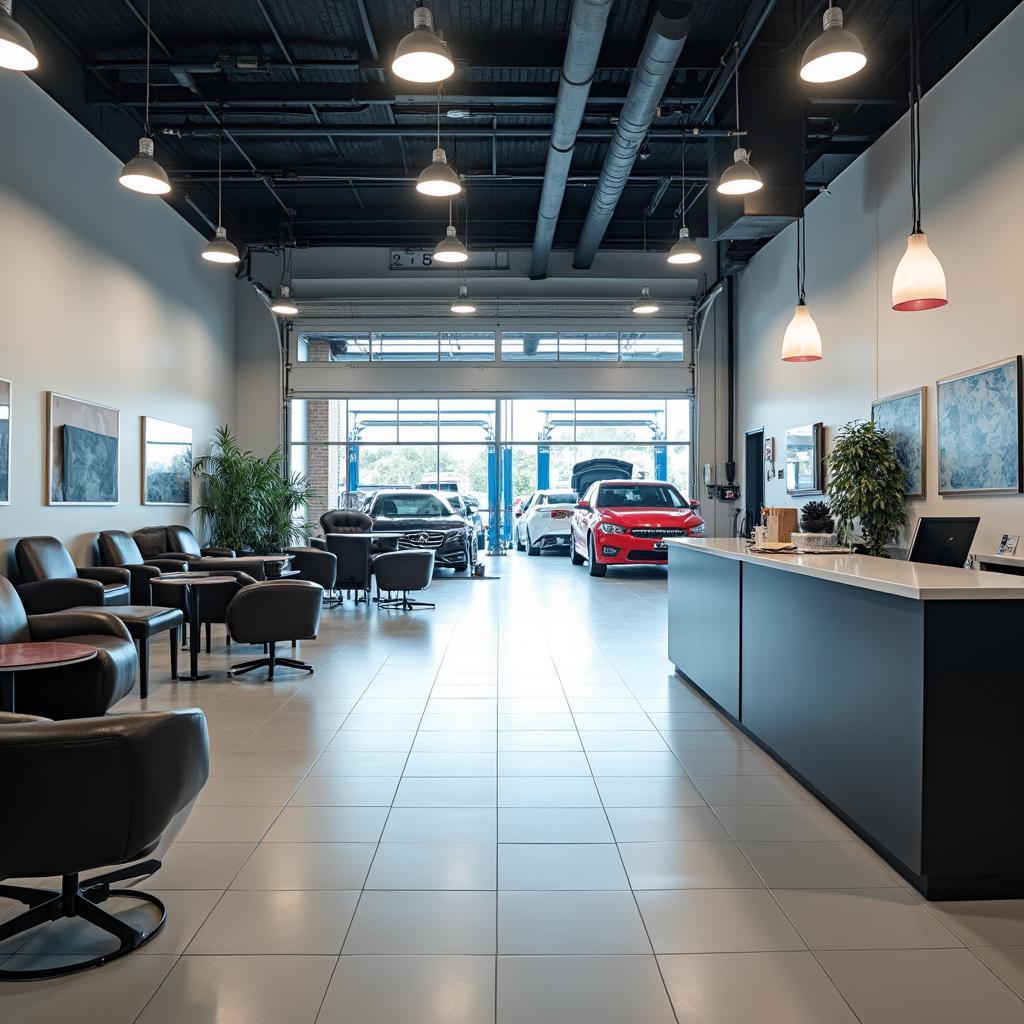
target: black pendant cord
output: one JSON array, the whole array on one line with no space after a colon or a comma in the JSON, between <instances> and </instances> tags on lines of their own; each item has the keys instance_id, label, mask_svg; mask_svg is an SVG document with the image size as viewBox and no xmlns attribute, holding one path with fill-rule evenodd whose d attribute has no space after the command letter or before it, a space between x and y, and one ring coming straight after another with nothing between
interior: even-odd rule
<instances>
[{"instance_id":1,"label":"black pendant cord","mask_svg":"<svg viewBox=\"0 0 1024 1024\"><path fill-rule=\"evenodd\" d=\"M796 269L798 300L798 305L805 305L806 258L805 218L803 212L797 222L796 251Z\"/></svg>"},{"instance_id":2,"label":"black pendant cord","mask_svg":"<svg viewBox=\"0 0 1024 1024\"><path fill-rule=\"evenodd\" d=\"M222 160L223 138L223 132L218 133L218 203L217 226L221 227L223 223L222 218Z\"/></svg>"},{"instance_id":3,"label":"black pendant cord","mask_svg":"<svg viewBox=\"0 0 1024 1024\"><path fill-rule=\"evenodd\" d=\"M147 0L146 7L146 70L145 93L144 133L147 137L151 137L151 131L149 109L150 109L151 45L150 18L150 0Z\"/></svg>"},{"instance_id":4,"label":"black pendant cord","mask_svg":"<svg viewBox=\"0 0 1024 1024\"><path fill-rule=\"evenodd\" d=\"M920 0L911 0L910 61L910 151L913 233L917 234L922 232L921 219L921 187L920 178L921 156L920 127L920 102L922 93L920 55L921 44L920 27Z\"/></svg>"},{"instance_id":5,"label":"black pendant cord","mask_svg":"<svg viewBox=\"0 0 1024 1024\"><path fill-rule=\"evenodd\" d=\"M439 84L437 94L437 123L436 148L441 148L441 134L440 130L441 124L441 87Z\"/></svg>"},{"instance_id":6,"label":"black pendant cord","mask_svg":"<svg viewBox=\"0 0 1024 1024\"><path fill-rule=\"evenodd\" d=\"M686 168L685 154L686 150L686 146L685 125L684 127L683 139L681 143L681 194L680 217L680 230L686 229L686 178L685 174Z\"/></svg>"},{"instance_id":7,"label":"black pendant cord","mask_svg":"<svg viewBox=\"0 0 1024 1024\"><path fill-rule=\"evenodd\" d=\"M740 107L740 94L738 77L740 61L739 46L739 41L734 42L734 74L735 96L736 129L737 137L737 146L741 140Z\"/></svg>"}]
</instances>

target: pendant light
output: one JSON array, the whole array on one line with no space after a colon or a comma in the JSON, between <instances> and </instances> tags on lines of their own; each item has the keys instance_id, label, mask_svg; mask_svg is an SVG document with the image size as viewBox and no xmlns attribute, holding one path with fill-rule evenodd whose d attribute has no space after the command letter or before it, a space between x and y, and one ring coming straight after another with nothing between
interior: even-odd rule
<instances>
[{"instance_id":1,"label":"pendant light","mask_svg":"<svg viewBox=\"0 0 1024 1024\"><path fill-rule=\"evenodd\" d=\"M451 303L450 310L453 314L466 315L477 313L477 307L469 297L468 286L463 284L458 287L458 297Z\"/></svg>"},{"instance_id":2,"label":"pendant light","mask_svg":"<svg viewBox=\"0 0 1024 1024\"><path fill-rule=\"evenodd\" d=\"M907 248L895 272L892 288L892 308L897 311L918 311L932 309L946 305L948 300L946 281L942 265L931 250L921 225L920 163L921 159L920 124L921 77L920 60L920 0L911 0L911 45L910 49L911 87L910 97L911 185L913 217L913 229L907 241Z\"/></svg>"},{"instance_id":3,"label":"pendant light","mask_svg":"<svg viewBox=\"0 0 1024 1024\"><path fill-rule=\"evenodd\" d=\"M469 258L468 250L459 238L453 220L453 214L451 200L449 200L449 223L447 227L445 237L438 242L433 251L433 258L441 263L456 264L467 262Z\"/></svg>"},{"instance_id":4,"label":"pendant light","mask_svg":"<svg viewBox=\"0 0 1024 1024\"><path fill-rule=\"evenodd\" d=\"M843 80L859 72L868 62L860 41L857 36L844 28L843 11L829 0L828 6L823 16L823 31L806 49L801 63L800 76L806 82L825 83Z\"/></svg>"},{"instance_id":5,"label":"pendant light","mask_svg":"<svg viewBox=\"0 0 1024 1024\"><path fill-rule=\"evenodd\" d=\"M169 193L171 186L166 172L154 158L154 144L151 134L149 119L150 77L150 53L151 47L150 24L150 2L147 0L145 25L146 31L146 69L144 135L139 139L139 153L124 164L118 181L126 188L143 194L162 195Z\"/></svg>"},{"instance_id":6,"label":"pendant light","mask_svg":"<svg viewBox=\"0 0 1024 1024\"><path fill-rule=\"evenodd\" d=\"M420 2L414 12L413 31L402 38L396 49L391 68L398 77L410 82L423 83L437 83L449 78L454 72L454 65L447 43L435 32L431 11Z\"/></svg>"},{"instance_id":7,"label":"pendant light","mask_svg":"<svg viewBox=\"0 0 1024 1024\"><path fill-rule=\"evenodd\" d=\"M222 132L218 142L218 206L217 225L215 231L215 237L207 243L201 254L202 258L210 262L221 264L234 264L239 262L240 258L237 248L227 237L226 229L222 225L222 150L223 136Z\"/></svg>"},{"instance_id":8,"label":"pendant light","mask_svg":"<svg viewBox=\"0 0 1024 1024\"><path fill-rule=\"evenodd\" d=\"M28 34L13 18L13 0L0 0L0 67L17 71L28 71L35 70L39 64L32 41Z\"/></svg>"},{"instance_id":9,"label":"pendant light","mask_svg":"<svg viewBox=\"0 0 1024 1024\"><path fill-rule=\"evenodd\" d=\"M441 145L441 115L440 111L441 91L439 86L437 102L437 136L431 164L422 170L417 180L416 189L421 194L438 197L449 197L459 194L462 190L462 185L458 175L448 164L445 150Z\"/></svg>"},{"instance_id":10,"label":"pendant light","mask_svg":"<svg viewBox=\"0 0 1024 1024\"><path fill-rule=\"evenodd\" d=\"M288 245L284 245L282 275L270 307L271 311L277 315L284 317L297 315L299 311L291 293L290 285L284 283L291 280L291 264L293 249ZM291 224L289 222L288 237L290 241L294 241Z\"/></svg>"},{"instance_id":11,"label":"pendant light","mask_svg":"<svg viewBox=\"0 0 1024 1024\"><path fill-rule=\"evenodd\" d=\"M649 286L645 285L641 289L640 297L634 303L632 307L632 313L638 315L650 315L658 312L660 307L652 295ZM642 274L646 278L647 245L646 222L646 211L643 218L643 242L642 265Z\"/></svg>"},{"instance_id":12,"label":"pendant light","mask_svg":"<svg viewBox=\"0 0 1024 1024\"><path fill-rule=\"evenodd\" d=\"M675 265L687 265L701 262L701 254L695 242L689 236L689 231L685 224L686 208L685 157L685 136L681 146L681 182L680 226L678 240L673 244L666 257L668 263Z\"/></svg>"},{"instance_id":13,"label":"pendant light","mask_svg":"<svg viewBox=\"0 0 1024 1024\"><path fill-rule=\"evenodd\" d=\"M717 186L717 193L727 195L746 195L760 190L763 186L763 182L758 172L750 163L748 150L738 144L733 153L733 163L722 173ZM736 133L738 141L742 136L740 126L740 99L738 79L739 63L739 44L734 43L735 63L735 97Z\"/></svg>"},{"instance_id":14,"label":"pendant light","mask_svg":"<svg viewBox=\"0 0 1024 1024\"><path fill-rule=\"evenodd\" d=\"M822 358L822 346L820 334L807 306L805 297L806 255L805 220L803 214L797 222L796 255L798 303L794 315L787 328L783 339L782 360L786 362L806 362L817 361Z\"/></svg>"}]
</instances>

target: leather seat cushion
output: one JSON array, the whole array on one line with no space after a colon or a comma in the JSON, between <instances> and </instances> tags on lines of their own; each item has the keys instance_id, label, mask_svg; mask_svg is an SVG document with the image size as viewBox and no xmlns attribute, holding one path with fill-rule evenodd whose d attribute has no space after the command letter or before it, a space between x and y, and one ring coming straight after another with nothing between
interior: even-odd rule
<instances>
[{"instance_id":1,"label":"leather seat cushion","mask_svg":"<svg viewBox=\"0 0 1024 1024\"><path fill-rule=\"evenodd\" d=\"M184 616L182 610L167 607L143 605L126 605L112 607L108 612L123 622L134 640L152 636L179 626L184 622ZM84 606L69 609L75 611L96 611Z\"/></svg>"}]
</instances>

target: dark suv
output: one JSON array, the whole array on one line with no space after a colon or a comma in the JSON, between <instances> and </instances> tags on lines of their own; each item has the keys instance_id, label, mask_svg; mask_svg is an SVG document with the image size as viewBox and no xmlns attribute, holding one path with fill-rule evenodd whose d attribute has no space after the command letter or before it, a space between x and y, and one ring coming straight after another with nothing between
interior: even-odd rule
<instances>
[{"instance_id":1,"label":"dark suv","mask_svg":"<svg viewBox=\"0 0 1024 1024\"><path fill-rule=\"evenodd\" d=\"M370 532L399 532L403 534L397 541L398 550L414 548L435 550L435 566L464 571L477 561L477 537L472 525L454 511L443 498L430 492L417 490L382 490L373 496L365 511L375 520Z\"/></svg>"}]
</instances>

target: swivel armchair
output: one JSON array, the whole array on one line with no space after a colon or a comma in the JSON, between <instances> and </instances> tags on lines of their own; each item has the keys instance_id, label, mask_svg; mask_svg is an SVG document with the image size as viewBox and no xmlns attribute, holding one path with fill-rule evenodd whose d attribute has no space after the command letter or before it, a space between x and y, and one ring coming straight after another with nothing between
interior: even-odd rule
<instances>
[{"instance_id":1,"label":"swivel armchair","mask_svg":"<svg viewBox=\"0 0 1024 1024\"><path fill-rule=\"evenodd\" d=\"M289 578L317 583L324 589L326 595L324 601L325 606L334 606L340 602L340 597L334 595L337 578L338 560L335 554L315 546L293 546L285 549L285 553L292 555L291 568L300 575Z\"/></svg>"},{"instance_id":2,"label":"swivel armchair","mask_svg":"<svg viewBox=\"0 0 1024 1024\"><path fill-rule=\"evenodd\" d=\"M18 591L29 613L45 613L82 605L96 606L128 604L130 597L130 575L127 569L111 567L76 567L68 551L57 538L44 536L21 538L15 546L15 555L21 579Z\"/></svg>"},{"instance_id":3,"label":"swivel armchair","mask_svg":"<svg viewBox=\"0 0 1024 1024\"><path fill-rule=\"evenodd\" d=\"M158 933L166 920L166 908L156 896L134 889L111 888L117 883L152 875L161 863L151 858L172 821L191 804L205 783L210 769L206 721L201 711L192 709L54 722L23 715L0 714L0 778L18 781L8 786L4 798L5 829L0 830L0 879L61 876L60 890L0 884L0 896L24 904L28 909L0 925L0 942L61 918L80 918L115 937L119 945L113 951L69 964L30 970L0 969L0 980L24 980L56 977L100 966L141 947ZM129 898L153 905L155 924L148 928L138 928L101 907L111 897ZM82 879L83 872L111 867L115 870Z\"/></svg>"},{"instance_id":4,"label":"swivel armchair","mask_svg":"<svg viewBox=\"0 0 1024 1024\"><path fill-rule=\"evenodd\" d=\"M352 536L341 533L327 534L328 549L337 559L336 584L339 591L356 594L356 603L368 600L372 575L371 538L367 536Z\"/></svg>"},{"instance_id":5,"label":"swivel armchair","mask_svg":"<svg viewBox=\"0 0 1024 1024\"><path fill-rule=\"evenodd\" d=\"M433 603L410 600L409 592L426 590L430 586L434 568L434 550L412 549L379 554L374 559L373 566L378 588L378 608L410 611L419 608L435 608ZM388 592L388 599L381 597L381 591ZM395 599L392 595L399 592L402 596Z\"/></svg>"}]
</instances>

